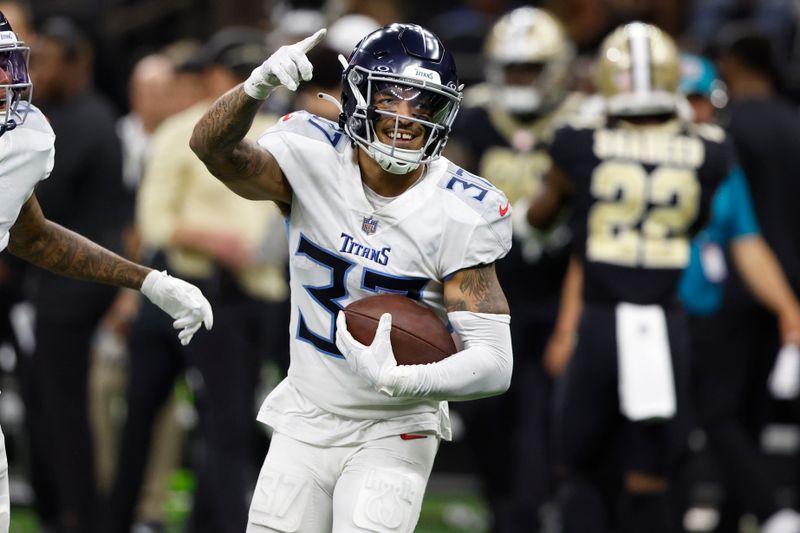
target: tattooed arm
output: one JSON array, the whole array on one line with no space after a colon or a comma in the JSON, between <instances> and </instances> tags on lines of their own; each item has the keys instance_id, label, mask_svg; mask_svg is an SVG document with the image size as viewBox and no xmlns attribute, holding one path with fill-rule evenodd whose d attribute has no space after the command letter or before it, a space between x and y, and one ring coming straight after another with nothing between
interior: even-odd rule
<instances>
[{"instance_id":1,"label":"tattooed arm","mask_svg":"<svg viewBox=\"0 0 800 533\"><path fill-rule=\"evenodd\" d=\"M45 219L35 196L31 197L23 206L17 219L10 231L9 252L35 265L65 276L83 280L99 282L138 290L151 269L128 261L76 233Z\"/></svg>"},{"instance_id":2,"label":"tattooed arm","mask_svg":"<svg viewBox=\"0 0 800 533\"><path fill-rule=\"evenodd\" d=\"M243 85L239 85L222 96L214 103L196 125L190 141L191 148L212 174L233 191L243 197L254 200L272 200L285 205L291 202L291 188L275 158L266 150L255 143L244 138L252 125L253 120L263 102L247 95L243 89Z\"/></svg>"},{"instance_id":3,"label":"tattooed arm","mask_svg":"<svg viewBox=\"0 0 800 533\"><path fill-rule=\"evenodd\" d=\"M468 311L481 313L504 314L509 314L509 307L496 275L494 264L490 264L462 270L458 272L444 283L444 293L445 305L448 312L461 311Z\"/></svg>"},{"instance_id":4,"label":"tattooed arm","mask_svg":"<svg viewBox=\"0 0 800 533\"><path fill-rule=\"evenodd\" d=\"M202 324L211 329L213 322L213 314L209 303L198 288L182 280L129 261L98 245L82 236L44 218L36 197L32 195L23 206L17 219L10 231L8 248L11 253L35 265L64 276L86 281L98 282L138 290L151 301L174 319L173 327L180 330L178 336L183 345L187 345Z\"/></svg>"}]
</instances>

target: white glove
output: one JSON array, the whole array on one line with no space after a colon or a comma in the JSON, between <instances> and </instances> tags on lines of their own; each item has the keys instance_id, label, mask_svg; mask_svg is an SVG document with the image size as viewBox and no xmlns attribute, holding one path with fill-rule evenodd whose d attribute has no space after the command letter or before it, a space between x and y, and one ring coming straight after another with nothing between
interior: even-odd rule
<instances>
[{"instance_id":1,"label":"white glove","mask_svg":"<svg viewBox=\"0 0 800 533\"><path fill-rule=\"evenodd\" d=\"M282 46L263 63L252 71L251 75L244 83L244 92L256 100L265 100L276 87L283 85L293 92L298 88L300 80L309 81L312 77L313 67L305 55L324 38L327 30L322 28L314 34L299 42L291 45Z\"/></svg>"},{"instance_id":2,"label":"white glove","mask_svg":"<svg viewBox=\"0 0 800 533\"><path fill-rule=\"evenodd\" d=\"M213 327L213 314L210 304L197 287L180 279L168 275L166 271L160 272L153 270L146 277L140 290L149 300L175 319L172 326L176 329L181 330L178 335L182 345L188 345L194 335L203 323L208 331Z\"/></svg>"},{"instance_id":3,"label":"white glove","mask_svg":"<svg viewBox=\"0 0 800 533\"><path fill-rule=\"evenodd\" d=\"M384 389L390 378L390 374L397 366L390 341L391 323L391 314L385 312L380 318L374 339L370 346L366 346L354 339L347 329L346 320L344 312L340 311L337 317L336 345L346 360L351 370L369 382L375 390L387 393Z\"/></svg>"},{"instance_id":4,"label":"white glove","mask_svg":"<svg viewBox=\"0 0 800 533\"><path fill-rule=\"evenodd\" d=\"M800 396L800 347L795 344L785 344L780 350L778 354L768 381L769 388L771 393L774 398L782 400L791 400Z\"/></svg>"}]
</instances>

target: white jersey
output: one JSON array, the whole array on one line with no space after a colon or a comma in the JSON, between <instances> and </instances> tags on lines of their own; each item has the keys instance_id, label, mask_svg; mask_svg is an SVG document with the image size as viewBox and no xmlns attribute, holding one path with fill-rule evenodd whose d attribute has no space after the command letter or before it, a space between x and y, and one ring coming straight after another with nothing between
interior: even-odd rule
<instances>
[{"instance_id":1,"label":"white jersey","mask_svg":"<svg viewBox=\"0 0 800 533\"><path fill-rule=\"evenodd\" d=\"M340 309L356 300L383 292L404 294L428 305L446 322L442 282L458 270L496 261L507 253L511 244L511 227L508 203L504 195L485 180L468 173L442 158L429 165L419 182L383 207L373 208L365 195L354 146L336 124L304 112L296 112L284 117L258 140L276 159L293 190L288 230L289 238L291 301L290 342L291 362L287 378L266 399L259 414L259 420L296 439L321 445L347 444L411 431L433 431L445 439L451 438L446 402L405 398L393 398L376 391L359 376L352 372L335 345L335 318Z\"/></svg>"},{"instance_id":2,"label":"white jersey","mask_svg":"<svg viewBox=\"0 0 800 533\"><path fill-rule=\"evenodd\" d=\"M15 222L23 205L31 196L37 184L48 177L53 169L55 153L54 143L55 135L49 123L39 109L31 105L24 123L0 136L0 251L6 248L9 240L9 231ZM21 103L21 107L27 104Z\"/></svg>"}]
</instances>

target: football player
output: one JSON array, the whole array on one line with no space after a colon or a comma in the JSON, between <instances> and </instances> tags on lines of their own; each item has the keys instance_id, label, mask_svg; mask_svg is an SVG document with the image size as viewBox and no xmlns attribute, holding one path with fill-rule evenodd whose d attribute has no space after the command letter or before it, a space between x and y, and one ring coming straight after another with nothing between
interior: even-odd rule
<instances>
[{"instance_id":1,"label":"football player","mask_svg":"<svg viewBox=\"0 0 800 533\"><path fill-rule=\"evenodd\" d=\"M291 363L288 376L265 400L258 419L275 429L251 504L248 532L299 531L313 533L369 531L413 532L439 441L452 436L446 402L500 394L510 386L512 359L508 306L495 274L494 262L506 254L511 244L510 206L504 195L489 183L440 157L462 98L453 58L433 33L413 24L391 24L365 36L345 62L339 125L301 111L287 115L255 144L242 139L262 101L280 84L292 90L313 74L305 53L325 36L323 30L296 44L281 48L254 71L248 80L219 99L196 126L190 145L215 176L243 197L277 202L288 214L292 314L290 323ZM457 334L464 348L440 363L397 366L389 339L391 315L383 314L371 346L360 345L350 335L341 309L352 301L382 292L400 293L429 305Z\"/></svg>"},{"instance_id":2,"label":"football player","mask_svg":"<svg viewBox=\"0 0 800 533\"><path fill-rule=\"evenodd\" d=\"M569 255L570 233L566 224L560 223L546 233L534 230L524 218L528 203L538 189L551 163L545 147L557 125L565 121L578 110L583 96L568 92L569 70L574 54L573 47L559 21L546 10L530 7L520 7L501 17L488 34L484 50L487 82L468 89L446 151L447 156L462 163L466 169L485 177L506 194L515 211L512 221L514 245L508 255L497 263L497 275L507 293L515 324L512 335L515 358L514 380L508 395L453 406L464 419L467 441L474 452L475 464L494 518L493 531L530 531L540 519L540 511L551 495L551 464L549 450L552 381L542 364L541 355L557 312L561 284ZM506 434L510 438L498 439L497 434Z\"/></svg>"},{"instance_id":3,"label":"football player","mask_svg":"<svg viewBox=\"0 0 800 533\"><path fill-rule=\"evenodd\" d=\"M17 37L5 16L0 12L0 186L3 191L0 201L0 250L8 248L9 252L35 265L65 276L140 290L147 298L175 319L174 326L183 345L188 344L201 325L211 328L213 320L210 304L196 287L181 280L126 260L71 231L47 220L40 209L34 190L37 184L48 177L55 165L54 132L45 117L31 102L32 84L28 73L29 47ZM9 526L8 466L3 437L0 431L0 533L7 533Z\"/></svg>"},{"instance_id":4,"label":"football player","mask_svg":"<svg viewBox=\"0 0 800 533\"><path fill-rule=\"evenodd\" d=\"M558 385L556 431L557 449L564 472L561 500L565 532L606 531L613 508L604 505L597 473L607 464L619 464L623 498L619 508L622 531L651 532L674 531L677 527L665 509L666 478L674 455L673 447L686 407L687 354L685 317L675 295L678 279L689 258L689 238L704 221L709 199L718 182L731 171L734 156L722 130L710 125L696 126L680 118L685 102L678 92L679 71L677 50L671 38L654 26L636 22L618 28L605 39L598 54L597 76L605 113L557 131L549 150L554 162L542 190L527 212L530 223L547 228L565 202L574 206L571 222L575 238L576 267L583 274L582 283L571 283L567 291L583 293L575 350Z\"/></svg>"}]
</instances>

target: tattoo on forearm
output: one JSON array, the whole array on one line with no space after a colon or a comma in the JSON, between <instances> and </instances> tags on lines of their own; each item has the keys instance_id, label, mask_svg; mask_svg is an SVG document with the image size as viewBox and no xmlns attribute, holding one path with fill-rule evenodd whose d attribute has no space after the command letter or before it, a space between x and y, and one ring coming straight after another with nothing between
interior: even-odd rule
<instances>
[{"instance_id":1,"label":"tattoo on forearm","mask_svg":"<svg viewBox=\"0 0 800 533\"><path fill-rule=\"evenodd\" d=\"M38 238L27 244L23 243L10 247L11 252L33 264L61 275L83 280L103 283L135 289L139 289L149 269L124 259L78 234L48 221L45 232Z\"/></svg>"},{"instance_id":2,"label":"tattoo on forearm","mask_svg":"<svg viewBox=\"0 0 800 533\"><path fill-rule=\"evenodd\" d=\"M243 179L263 171L265 163L263 158L253 157L257 149L252 144L242 141L252 125L253 119L262 102L251 98L238 86L219 98L209 109L195 127L191 143L193 149L215 175L222 179Z\"/></svg>"}]
</instances>

